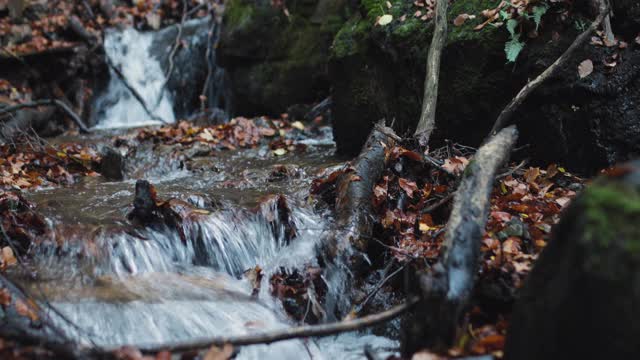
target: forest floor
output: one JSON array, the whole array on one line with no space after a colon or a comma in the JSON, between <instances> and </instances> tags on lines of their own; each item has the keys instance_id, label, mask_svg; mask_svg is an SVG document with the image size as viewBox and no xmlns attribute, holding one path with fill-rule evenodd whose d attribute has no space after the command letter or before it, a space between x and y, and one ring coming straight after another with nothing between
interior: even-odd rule
<instances>
[{"instance_id":1,"label":"forest floor","mask_svg":"<svg viewBox=\"0 0 640 360\"><path fill-rule=\"evenodd\" d=\"M98 135L100 140L79 141L76 130L70 130L58 138L44 139L30 133L23 133L11 142L0 145L0 213L4 235L18 241L22 249L26 249L44 235L46 228L36 206L24 198L22 194L48 188L67 187L90 178L107 181L103 174L112 164L103 157L102 147L133 148L141 144L180 148L181 161L187 163L192 155L206 153L210 156L236 149L264 148L275 159L288 154L304 153L308 147L296 138L316 138L325 124L322 117L305 124L284 114L276 119L261 117L250 119L238 117L223 125L198 126L184 121L171 125L138 129L124 136ZM586 181L556 164L534 167L524 161L510 164L501 169L491 193L489 217L482 240L480 268L473 297L455 346L440 354L423 353L425 359L453 358L485 354L502 358L511 309L524 280L549 239L552 227L557 223L563 210L585 185ZM435 263L440 255L453 195L476 149L461 144L449 143L444 147L430 151L427 157L397 144L385 149L387 164L382 177L373 188L374 238L369 250L373 265L368 277L359 280L361 296L353 305L352 318L380 310L389 302L400 303L407 293L399 273L427 269ZM131 25L139 29L155 29L179 22L185 12L182 1L164 1L159 8L148 1L139 1L136 6L102 7L97 2L36 1L18 21L8 16L7 1L0 2L0 57L17 58L45 52L66 51L82 43L70 29L69 19L76 17L95 38L102 38L102 30L109 26ZM340 176L354 171L348 162L336 170L332 168L320 173L307 175L314 178L309 190L309 202L335 203L337 182ZM35 100L30 82L0 77L0 103L14 105ZM300 298L308 293L309 282L284 276L271 278L272 292L284 302L300 303ZM10 359L54 357L46 348L28 346L0 338L0 357ZM0 271L19 266L21 258L29 255L1 240ZM285 181L298 173L284 162L273 168L269 179ZM134 349L126 348L118 356L123 359L141 359L143 354ZM187 9L199 17L208 14L196 1L189 1ZM216 355L213 348L206 359L222 359L229 356L228 352ZM0 296L0 305L7 308L12 302ZM170 354L162 352L154 356L157 360L169 358ZM25 317L30 318L34 314L17 309ZM298 320L295 306L291 311L292 318ZM242 187L230 182L227 187ZM351 181L359 181L356 174Z\"/></svg>"},{"instance_id":2,"label":"forest floor","mask_svg":"<svg viewBox=\"0 0 640 360\"><path fill-rule=\"evenodd\" d=\"M523 162L505 167L493 186L490 215L482 242L482 263L472 305L466 315L466 325L457 345L448 351L448 356L490 354L501 358L511 307L515 299L515 294L546 244L552 227L558 220L561 212L584 185L584 180L566 171L563 167L552 164L544 168L530 167ZM433 264L439 255L453 191L475 149L456 144L430 152L434 166L423 163L419 155L398 145L387 149L389 164L380 182L375 185L373 203L376 213L375 242L372 246L375 262L380 269L392 266L379 286L387 296L402 297L402 282L393 278L399 269L423 269ZM3 227L9 236L21 239L21 245L36 241L42 224L34 223L35 217L15 215L11 206L22 192L45 187L69 186L87 177L101 177L102 159L95 144L87 143L49 142L33 137L26 137L1 147L0 176ZM183 122L168 126L141 129L126 137L118 136L106 141L115 147L132 141L152 143L156 145L177 145L185 154L190 149L210 149L213 153L240 148L266 146L274 157L306 151L306 146L291 139L291 133L304 133L311 137L318 133L318 124L303 125L300 121L289 121L285 115L280 119L258 118L254 119L236 118L227 124L202 127ZM323 175L319 173L309 189L312 202L332 198L338 175L351 171L348 163L342 169ZM298 296L306 291L303 284L274 279L272 285L281 298ZM16 255L7 245L2 251L1 268L17 266ZM285 164L273 170L273 177L285 179L294 172ZM6 351L15 355L32 349L17 350L4 341ZM354 304L362 313L365 305L371 310L377 305ZM407 172L421 181L406 180Z\"/></svg>"}]
</instances>

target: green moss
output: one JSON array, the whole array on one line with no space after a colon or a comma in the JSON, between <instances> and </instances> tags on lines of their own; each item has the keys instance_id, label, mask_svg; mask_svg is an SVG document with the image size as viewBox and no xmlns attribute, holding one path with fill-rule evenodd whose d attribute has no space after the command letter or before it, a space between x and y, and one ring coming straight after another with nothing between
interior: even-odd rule
<instances>
[{"instance_id":1,"label":"green moss","mask_svg":"<svg viewBox=\"0 0 640 360\"><path fill-rule=\"evenodd\" d=\"M332 58L343 58L361 52L365 46L366 40L371 28L371 25L368 21L364 20L357 14L344 24L335 37L332 46Z\"/></svg>"},{"instance_id":2,"label":"green moss","mask_svg":"<svg viewBox=\"0 0 640 360\"><path fill-rule=\"evenodd\" d=\"M483 10L496 8L501 0L456 0L451 4L448 12L449 28L449 32L447 40L447 44L462 41L486 41L495 38L495 33L498 29L490 25L485 26L482 30L474 30L474 27L482 23L485 19L480 15ZM461 14L475 15L477 18L468 20L461 26L455 26L452 24L454 19Z\"/></svg>"},{"instance_id":3,"label":"green moss","mask_svg":"<svg viewBox=\"0 0 640 360\"><path fill-rule=\"evenodd\" d=\"M622 247L626 250L640 255L640 228L637 223L640 219L640 194L637 189L618 183L603 183L595 183L587 189L583 195L581 201L585 208L586 216L585 239L589 242L605 248L611 246L617 239L622 241Z\"/></svg>"},{"instance_id":4,"label":"green moss","mask_svg":"<svg viewBox=\"0 0 640 360\"><path fill-rule=\"evenodd\" d=\"M250 24L252 16L253 16L255 7L248 3L246 3L242 0L229 0L226 4L224 15L225 21L225 26L232 28L241 28Z\"/></svg>"}]
</instances>

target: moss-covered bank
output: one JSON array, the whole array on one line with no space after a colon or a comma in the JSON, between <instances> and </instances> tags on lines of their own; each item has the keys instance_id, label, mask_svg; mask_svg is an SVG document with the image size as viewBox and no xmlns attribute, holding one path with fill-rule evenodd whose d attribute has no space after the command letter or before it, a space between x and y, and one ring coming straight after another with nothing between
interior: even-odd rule
<instances>
[{"instance_id":1,"label":"moss-covered bank","mask_svg":"<svg viewBox=\"0 0 640 360\"><path fill-rule=\"evenodd\" d=\"M227 2L218 52L219 63L227 69L232 84L234 109L238 112L246 115L255 114L276 114L284 111L289 105L316 101L328 96L329 88L327 64L329 56L329 48L335 35L346 19L348 12L343 0L321 0L285 1L288 16L283 7L273 6L270 1L232 0Z\"/></svg>"},{"instance_id":2,"label":"moss-covered bank","mask_svg":"<svg viewBox=\"0 0 640 360\"><path fill-rule=\"evenodd\" d=\"M330 70L334 93L334 135L341 153L354 153L358 151L371 126L371 122L384 118L389 122L394 121L396 129L401 133L412 131L419 117L426 58L434 23L414 17L415 8L411 2L394 0L390 9L382 0L364 0L360 9L339 31L332 45ZM503 51L506 34L499 29L489 27L477 32L473 28L481 19L468 21L460 27L450 26L447 43L443 57L441 80L441 95L438 105L438 119L441 131L439 137L450 137L450 130L461 124L469 130L483 128L493 116L496 108L503 104L513 90ZM479 14L482 10L495 7L497 0L462 1L452 2L448 15L450 22L460 13ZM466 131L456 138L461 141L478 142L483 134L479 131ZM388 26L375 26L376 18L384 13L390 13L395 19Z\"/></svg>"},{"instance_id":3,"label":"moss-covered bank","mask_svg":"<svg viewBox=\"0 0 640 360\"><path fill-rule=\"evenodd\" d=\"M601 177L576 198L565 213L552 238L526 282L515 309L507 341L506 357L513 359L610 358L631 358L637 356L640 350L637 339L640 335L640 328L636 320L640 314L640 208L640 161L618 167L614 176Z\"/></svg>"}]
</instances>

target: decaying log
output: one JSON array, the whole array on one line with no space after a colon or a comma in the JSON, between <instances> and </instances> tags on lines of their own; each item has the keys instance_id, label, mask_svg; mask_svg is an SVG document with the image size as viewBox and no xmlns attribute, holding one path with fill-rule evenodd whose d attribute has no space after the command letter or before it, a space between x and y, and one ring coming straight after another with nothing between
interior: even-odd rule
<instances>
[{"instance_id":1,"label":"decaying log","mask_svg":"<svg viewBox=\"0 0 640 360\"><path fill-rule=\"evenodd\" d=\"M384 127L382 121L377 127L373 129L359 156L352 163L353 171L346 172L338 179L336 207L337 226L340 230L335 237L332 246L333 256L351 247L363 252L366 251L369 237L373 227L372 206L373 188L382 175L385 165L385 149L394 146L395 141L385 134L385 132L394 133L391 129ZM384 128L384 132L377 129Z\"/></svg>"},{"instance_id":2,"label":"decaying log","mask_svg":"<svg viewBox=\"0 0 640 360\"><path fill-rule=\"evenodd\" d=\"M480 148L468 165L456 193L452 211L446 227L445 242L439 263L428 273L419 274L419 282L422 298L415 317L411 319L405 330L406 334L403 344L403 352L409 355L423 348L445 348L451 345L455 337L459 319L468 302L472 292L479 264L481 240L487 220L490 195L496 173L501 165L506 161L517 138L517 129L509 126L493 137Z\"/></svg>"},{"instance_id":3,"label":"decaying log","mask_svg":"<svg viewBox=\"0 0 640 360\"><path fill-rule=\"evenodd\" d=\"M533 80L527 83L507 106L501 112L495 122L490 132L490 136L494 135L509 123L512 117L521 104L525 101L527 97L556 72L560 68L564 65L575 51L578 48L589 40L592 34L609 14L610 7L605 0L600 0L600 13L587 29L577 37L574 41L560 57L538 76Z\"/></svg>"},{"instance_id":4,"label":"decaying log","mask_svg":"<svg viewBox=\"0 0 640 360\"><path fill-rule=\"evenodd\" d=\"M429 141L430 136L435 126L436 109L437 101L441 56L447 37L447 16L448 0L437 0L435 10L435 18L434 33L431 42L427 58L425 82L421 116L414 135L418 140L421 146L426 147Z\"/></svg>"}]
</instances>

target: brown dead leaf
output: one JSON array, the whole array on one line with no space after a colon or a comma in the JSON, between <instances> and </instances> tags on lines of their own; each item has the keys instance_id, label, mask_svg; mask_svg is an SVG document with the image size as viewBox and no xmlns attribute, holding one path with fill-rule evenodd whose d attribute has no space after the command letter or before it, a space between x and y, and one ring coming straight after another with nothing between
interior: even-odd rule
<instances>
[{"instance_id":1,"label":"brown dead leaf","mask_svg":"<svg viewBox=\"0 0 640 360\"><path fill-rule=\"evenodd\" d=\"M466 20L468 19L468 15L466 14L459 14L453 21L453 25L457 27L463 25Z\"/></svg>"},{"instance_id":2,"label":"brown dead leaf","mask_svg":"<svg viewBox=\"0 0 640 360\"><path fill-rule=\"evenodd\" d=\"M398 183L399 181L399 186L405 191L410 198L413 198L414 194L414 192L418 190L416 183L412 181L403 178L399 178Z\"/></svg>"},{"instance_id":3,"label":"brown dead leaf","mask_svg":"<svg viewBox=\"0 0 640 360\"><path fill-rule=\"evenodd\" d=\"M7 246L2 248L1 254L2 260L3 265L8 266L9 266L13 265L17 263L17 260L12 249Z\"/></svg>"},{"instance_id":4,"label":"brown dead leaf","mask_svg":"<svg viewBox=\"0 0 640 360\"><path fill-rule=\"evenodd\" d=\"M450 158L445 160L442 168L451 174L458 175L462 173L465 169L469 162L468 158L457 156Z\"/></svg>"},{"instance_id":5,"label":"brown dead leaf","mask_svg":"<svg viewBox=\"0 0 640 360\"><path fill-rule=\"evenodd\" d=\"M225 344L222 349L213 345L204 356L203 360L226 360L230 359L233 353L233 346L229 344Z\"/></svg>"},{"instance_id":6,"label":"brown dead leaf","mask_svg":"<svg viewBox=\"0 0 640 360\"><path fill-rule=\"evenodd\" d=\"M22 316L28 317L31 321L35 321L38 320L38 315L35 309L20 299L16 299L15 303L15 307L18 314Z\"/></svg>"},{"instance_id":7,"label":"brown dead leaf","mask_svg":"<svg viewBox=\"0 0 640 360\"><path fill-rule=\"evenodd\" d=\"M537 167L533 167L526 170L524 176L526 182L530 184L535 183L535 180L539 177L540 173L540 169Z\"/></svg>"},{"instance_id":8,"label":"brown dead leaf","mask_svg":"<svg viewBox=\"0 0 640 360\"><path fill-rule=\"evenodd\" d=\"M0 305L4 306L5 307L10 305L11 303L11 295L8 289L6 288L2 288L0 291Z\"/></svg>"},{"instance_id":9,"label":"brown dead leaf","mask_svg":"<svg viewBox=\"0 0 640 360\"><path fill-rule=\"evenodd\" d=\"M593 62L589 59L587 59L580 63L578 67L578 73L580 77L580 78L584 78L588 76L592 73L594 69Z\"/></svg>"}]
</instances>

